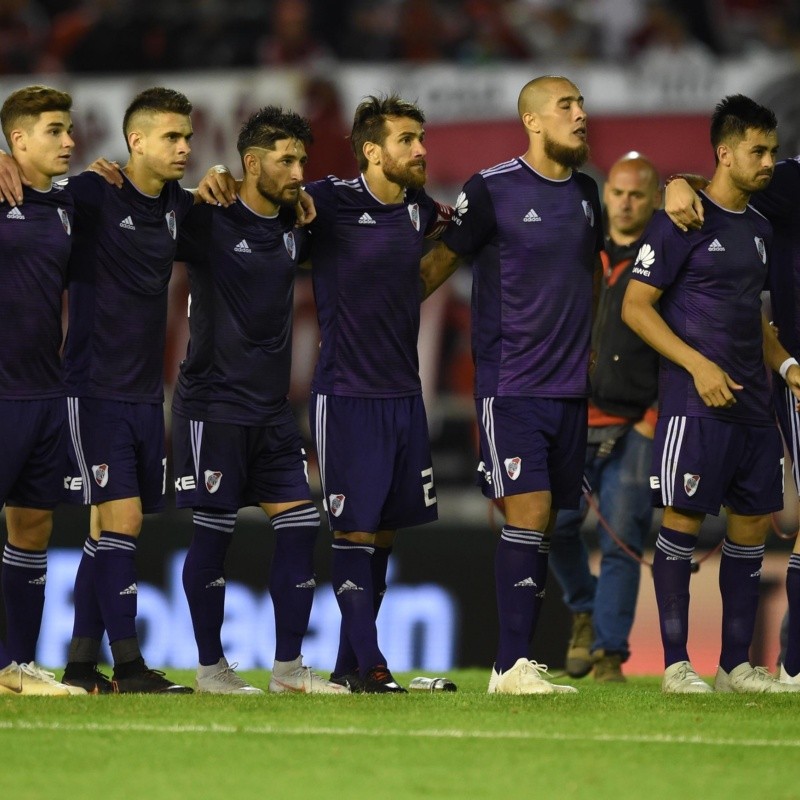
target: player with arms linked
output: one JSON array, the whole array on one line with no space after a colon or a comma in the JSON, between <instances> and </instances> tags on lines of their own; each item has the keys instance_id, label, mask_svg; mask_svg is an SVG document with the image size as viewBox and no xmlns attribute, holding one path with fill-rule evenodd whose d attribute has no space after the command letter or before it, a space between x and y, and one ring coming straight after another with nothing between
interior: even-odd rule
<instances>
[{"instance_id":1,"label":"player with arms linked","mask_svg":"<svg viewBox=\"0 0 800 800\"><path fill-rule=\"evenodd\" d=\"M438 235L451 210L434 202L425 192L426 152L424 144L424 114L417 106L394 95L366 97L356 109L350 140L361 174L351 181L332 177L305 186L317 205L317 218L310 224L314 290L321 336L320 355L312 383L311 428L317 450L329 524L333 532L332 583L342 615L340 647L332 679L358 691L377 693L405 691L393 678L378 644L376 618L386 586L387 564L397 529L425 524L438 518L426 415L422 399L417 350L421 303L420 263L426 238Z\"/></svg>"},{"instance_id":2,"label":"player with arms linked","mask_svg":"<svg viewBox=\"0 0 800 800\"><path fill-rule=\"evenodd\" d=\"M121 189L90 171L68 181L76 208L75 239L70 263L69 324L64 355L68 399L71 469L65 482L70 502L92 505L91 533L87 539L75 583L75 624L63 681L95 691L186 693L192 689L174 684L157 671L148 668L141 655L136 628L137 590L135 555L144 514L160 511L164 506L166 467L163 409L163 364L167 310L167 289L174 259L178 229L195 199L176 182L183 177L191 149L191 104L182 93L156 86L137 95L124 114L123 129L130 157L122 172ZM114 662L113 683L96 670L102 631L107 631Z\"/></svg>"},{"instance_id":3,"label":"player with arms linked","mask_svg":"<svg viewBox=\"0 0 800 800\"><path fill-rule=\"evenodd\" d=\"M321 517L312 502L302 439L287 398L290 378L294 279L297 263L304 255L304 237L294 223L311 133L308 122L296 114L268 106L252 115L243 125L237 143L244 173L236 202L229 206L199 205L188 214L179 236L178 259L188 261L190 285L190 341L173 400L173 434L178 508L193 508L194 533L184 566L183 580L199 652L197 691L224 694L261 694L261 690L246 683L226 660L221 643L225 593L224 560L231 541L238 508L258 504L268 516L277 535L269 582L276 622L276 655L269 688L271 692L349 693L346 687L328 682L303 664L300 649L308 624L315 586L313 556Z\"/></svg>"},{"instance_id":4,"label":"player with arms linked","mask_svg":"<svg viewBox=\"0 0 800 800\"><path fill-rule=\"evenodd\" d=\"M684 232L675 227L664 212L657 212L643 239L623 305L623 320L661 355L659 416L655 435L652 485L665 512L656 543L653 572L665 658L664 693L695 693L712 691L691 666L687 649L690 569L697 536L705 515L727 508L727 533L722 548L719 581L723 610L721 659L714 683L716 691L745 693L782 692L800 689L777 681L763 668L750 665L749 654L758 605L760 572L771 513L783 507L783 449L772 411L765 362L775 370L788 358L761 312L761 293L766 284L772 230L768 221L748 204L751 194L767 186L773 174L778 143L774 112L739 94L721 100L711 119L711 139L717 167L702 199L706 222L702 231ZM800 367L792 365L785 376L796 396L800 396Z\"/></svg>"},{"instance_id":5,"label":"player with arms linked","mask_svg":"<svg viewBox=\"0 0 800 800\"><path fill-rule=\"evenodd\" d=\"M62 336L61 308L72 241L73 204L70 195L52 181L67 172L74 147L71 116L72 99L66 92L35 84L18 90L7 97L0 111L0 124L26 184L21 190L25 208L5 208L0 214L0 250L3 266L0 275L0 337L4 343L0 359L0 439L3 443L3 457L0 461L0 502L5 503L8 542L4 548L1 581L6 612L7 648L0 643L0 694L51 695L85 694L83 689L60 684L34 663L44 603L48 545L53 527L53 509L60 500L67 441L65 394L60 357Z\"/></svg>"},{"instance_id":6,"label":"player with arms linked","mask_svg":"<svg viewBox=\"0 0 800 800\"><path fill-rule=\"evenodd\" d=\"M480 427L480 478L485 496L503 502L506 520L495 553L495 575L500 632L498 649L488 688L489 693L534 694L577 691L548 681L547 667L527 658L543 599L550 542L558 509L579 507L587 436L588 373L594 297L600 281L603 232L598 190L594 180L577 170L588 159L587 116L580 91L568 78L544 75L527 83L520 92L517 109L528 139L526 154L478 173L467 182L456 204L456 215L441 241L423 261L423 276L429 293L453 271L460 257L471 260L473 271L472 316L473 351L476 368L475 400Z\"/></svg>"}]
</instances>

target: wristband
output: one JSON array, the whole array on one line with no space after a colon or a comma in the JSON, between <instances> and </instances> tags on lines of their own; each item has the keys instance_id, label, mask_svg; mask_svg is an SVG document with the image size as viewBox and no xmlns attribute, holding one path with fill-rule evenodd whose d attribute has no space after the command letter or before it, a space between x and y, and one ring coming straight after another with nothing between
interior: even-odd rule
<instances>
[{"instance_id":1,"label":"wristband","mask_svg":"<svg viewBox=\"0 0 800 800\"><path fill-rule=\"evenodd\" d=\"M781 377L786 381L786 375L790 367L794 365L799 365L797 359L789 357L781 364L778 371Z\"/></svg>"},{"instance_id":2,"label":"wristband","mask_svg":"<svg viewBox=\"0 0 800 800\"><path fill-rule=\"evenodd\" d=\"M672 174L665 180L664 185L665 188L672 182L678 179L686 180L688 184L688 180L684 174Z\"/></svg>"}]
</instances>

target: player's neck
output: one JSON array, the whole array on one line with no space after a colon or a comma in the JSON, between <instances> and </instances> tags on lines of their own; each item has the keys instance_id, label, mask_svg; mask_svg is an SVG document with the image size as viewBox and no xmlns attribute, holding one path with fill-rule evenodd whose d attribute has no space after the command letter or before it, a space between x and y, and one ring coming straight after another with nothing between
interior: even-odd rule
<instances>
[{"instance_id":1,"label":"player's neck","mask_svg":"<svg viewBox=\"0 0 800 800\"><path fill-rule=\"evenodd\" d=\"M750 199L750 193L746 192L735 186L728 180L726 175L718 170L713 176L711 181L704 191L706 195L718 205L728 210L737 212L744 211Z\"/></svg>"},{"instance_id":2,"label":"player's neck","mask_svg":"<svg viewBox=\"0 0 800 800\"><path fill-rule=\"evenodd\" d=\"M147 195L156 196L160 194L166 182L162 178L155 176L152 172L131 159L123 169L123 172L139 191Z\"/></svg>"},{"instance_id":3,"label":"player's neck","mask_svg":"<svg viewBox=\"0 0 800 800\"><path fill-rule=\"evenodd\" d=\"M22 174L30 183L31 187L40 191L47 191L52 188L52 176L45 174L34 168L31 164L19 159L19 155L14 155L15 158Z\"/></svg>"},{"instance_id":4,"label":"player's neck","mask_svg":"<svg viewBox=\"0 0 800 800\"><path fill-rule=\"evenodd\" d=\"M399 203L403 201L405 194L405 187L388 180L380 168L373 171L368 169L363 175L364 180L369 190L377 199L383 203L390 204Z\"/></svg>"},{"instance_id":5,"label":"player's neck","mask_svg":"<svg viewBox=\"0 0 800 800\"><path fill-rule=\"evenodd\" d=\"M239 195L243 203L256 214L267 217L272 217L278 214L279 208L278 204L274 203L263 196L254 185L249 185L246 180L242 182L239 191Z\"/></svg>"},{"instance_id":6,"label":"player's neck","mask_svg":"<svg viewBox=\"0 0 800 800\"><path fill-rule=\"evenodd\" d=\"M572 173L572 168L563 165L546 156L543 150L538 148L529 147L528 151L522 156L523 160L538 173L544 177L553 180L564 180L570 177Z\"/></svg>"}]
</instances>

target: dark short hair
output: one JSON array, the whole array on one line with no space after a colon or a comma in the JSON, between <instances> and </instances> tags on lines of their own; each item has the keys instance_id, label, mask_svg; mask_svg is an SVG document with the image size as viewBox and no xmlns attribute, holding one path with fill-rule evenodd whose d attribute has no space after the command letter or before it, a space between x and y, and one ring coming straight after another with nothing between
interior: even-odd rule
<instances>
[{"instance_id":1,"label":"dark short hair","mask_svg":"<svg viewBox=\"0 0 800 800\"><path fill-rule=\"evenodd\" d=\"M279 106L266 106L253 113L244 123L240 130L237 142L237 149L242 159L248 149L252 147L258 147L273 150L277 141L285 139L296 139L307 145L313 141L310 124L307 119L292 111L285 111Z\"/></svg>"},{"instance_id":2,"label":"dark short hair","mask_svg":"<svg viewBox=\"0 0 800 800\"><path fill-rule=\"evenodd\" d=\"M770 109L741 94L726 96L716 107L711 119L710 136L711 144L715 151L720 144L727 140L740 140L745 137L748 129L752 129L768 132L774 131L778 125L775 113Z\"/></svg>"},{"instance_id":3,"label":"dark short hair","mask_svg":"<svg viewBox=\"0 0 800 800\"><path fill-rule=\"evenodd\" d=\"M191 113L193 106L186 96L175 90L162 87L152 87L141 92L135 97L126 110L123 119L123 133L127 142L131 119L136 114L141 112L158 113L173 113L187 116Z\"/></svg>"},{"instance_id":4,"label":"dark short hair","mask_svg":"<svg viewBox=\"0 0 800 800\"><path fill-rule=\"evenodd\" d=\"M415 104L405 100L394 94L389 95L369 96L363 99L356 109L350 136L351 145L360 171L364 171L368 167L368 162L363 152L363 147L366 142L373 142L382 146L386 138L387 133L385 125L386 120L391 117L404 118L409 118L423 124L425 120L424 112Z\"/></svg>"},{"instance_id":5,"label":"dark short hair","mask_svg":"<svg viewBox=\"0 0 800 800\"><path fill-rule=\"evenodd\" d=\"M30 85L14 92L7 97L0 110L0 124L10 147L10 133L21 120L28 118L35 121L41 113L52 111L70 112L72 107L72 99L70 95L54 88L42 85Z\"/></svg>"}]
</instances>

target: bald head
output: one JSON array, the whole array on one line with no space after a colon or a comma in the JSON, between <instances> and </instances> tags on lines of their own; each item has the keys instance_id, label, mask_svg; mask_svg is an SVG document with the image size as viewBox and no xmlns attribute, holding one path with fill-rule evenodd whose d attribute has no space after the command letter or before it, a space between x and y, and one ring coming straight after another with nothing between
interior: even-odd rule
<instances>
[{"instance_id":1,"label":"bald head","mask_svg":"<svg viewBox=\"0 0 800 800\"><path fill-rule=\"evenodd\" d=\"M609 235L613 241L620 245L631 244L640 237L656 209L661 206L661 195L658 172L651 160L637 152L631 152L622 157L611 167L603 192L609 227Z\"/></svg>"},{"instance_id":2,"label":"bald head","mask_svg":"<svg viewBox=\"0 0 800 800\"><path fill-rule=\"evenodd\" d=\"M549 102L557 101L561 97L580 98L580 91L571 81L564 77L558 76L540 76L528 82L521 90L518 100L518 112L521 119L527 114L542 114Z\"/></svg>"},{"instance_id":3,"label":"bald head","mask_svg":"<svg viewBox=\"0 0 800 800\"><path fill-rule=\"evenodd\" d=\"M654 164L649 158L635 151L630 151L613 164L609 171L608 179L611 180L620 173L625 173L635 177L642 185L652 190L657 190L659 185L659 176Z\"/></svg>"}]
</instances>

